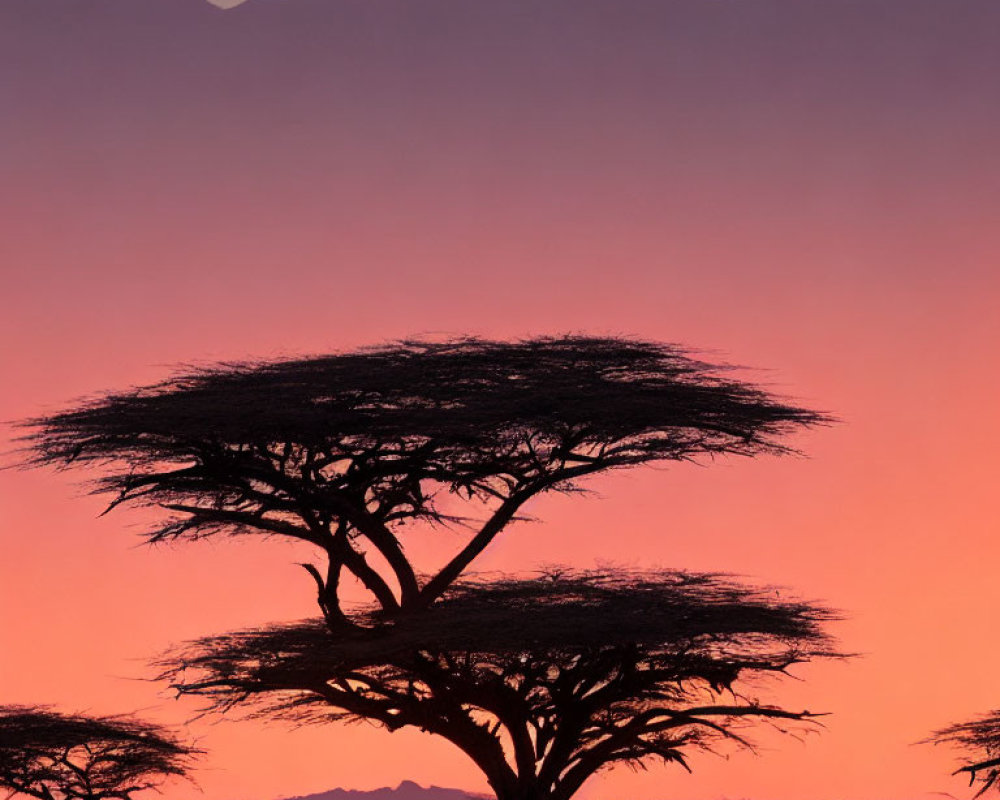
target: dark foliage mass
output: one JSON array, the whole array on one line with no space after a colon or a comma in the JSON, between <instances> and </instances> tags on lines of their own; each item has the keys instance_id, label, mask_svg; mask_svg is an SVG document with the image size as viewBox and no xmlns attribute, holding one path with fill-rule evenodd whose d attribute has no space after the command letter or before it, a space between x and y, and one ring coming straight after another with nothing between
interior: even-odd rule
<instances>
[{"instance_id":1,"label":"dark foliage mass","mask_svg":"<svg viewBox=\"0 0 1000 800\"><path fill-rule=\"evenodd\" d=\"M291 536L323 549L329 567L324 574L310 565L327 619L340 618L337 588L344 569L356 575L386 611L425 606L441 595L531 498L545 491L573 489L581 478L604 470L665 460L788 452L781 438L796 429L825 421L822 415L791 405L673 346L625 339L570 336L510 342L463 339L439 343L412 341L357 352L266 363L236 363L191 370L154 386L101 396L67 411L28 421L29 464L98 464L105 472L96 489L116 495L113 502L156 505L171 513L148 537L152 541L246 533ZM402 525L412 521L468 524L472 535L448 563L421 583L401 547ZM456 496L481 503L480 523L457 518L442 510L441 496ZM382 574L365 557L377 553L388 567Z\"/></svg>"},{"instance_id":2,"label":"dark foliage mass","mask_svg":"<svg viewBox=\"0 0 1000 800\"><path fill-rule=\"evenodd\" d=\"M975 720L955 724L938 731L930 739L936 743L953 745L965 752L972 761L958 769L956 773L969 773L970 785L974 785L978 778L980 785L977 797L996 785L1000 776L1000 711L993 711Z\"/></svg>"},{"instance_id":3,"label":"dark foliage mass","mask_svg":"<svg viewBox=\"0 0 1000 800\"><path fill-rule=\"evenodd\" d=\"M131 800L132 793L155 788L169 776L185 777L194 758L201 751L181 743L171 732L162 727L128 717L93 717L63 714L38 706L0 706L0 786L12 792L46 800Z\"/></svg>"},{"instance_id":4,"label":"dark foliage mass","mask_svg":"<svg viewBox=\"0 0 1000 800\"><path fill-rule=\"evenodd\" d=\"M742 743L741 722L764 719L777 722L809 719L809 712L792 712L748 698L740 691L757 677L782 673L795 663L837 655L822 628L834 616L821 606L779 599L774 590L744 587L723 576L679 573L563 573L532 580L500 579L488 582L459 582L427 610L386 620L380 609L363 617L363 627L334 632L322 619L200 639L163 660L164 675L181 693L200 695L217 711L246 706L253 713L304 721L375 720L391 730L410 725L447 738L476 762L501 800L536 798L566 800L596 771L615 763L657 759L685 764L685 751L726 737Z\"/></svg>"}]
</instances>

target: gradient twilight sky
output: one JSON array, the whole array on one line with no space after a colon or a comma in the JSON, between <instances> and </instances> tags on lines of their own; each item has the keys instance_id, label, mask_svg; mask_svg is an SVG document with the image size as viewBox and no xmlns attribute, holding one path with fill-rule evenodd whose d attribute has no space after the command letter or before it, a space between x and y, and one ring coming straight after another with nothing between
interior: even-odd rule
<instances>
[{"instance_id":1,"label":"gradient twilight sky","mask_svg":"<svg viewBox=\"0 0 1000 800\"><path fill-rule=\"evenodd\" d=\"M773 693L788 705L833 712L823 732L803 738L762 737L762 755L695 756L693 776L671 768L608 772L581 791L582 800L616 797L634 800L911 800L942 791L970 797L947 752L913 744L935 728L1000 705L996 671L1000 549L994 461L1000 442L996 252L1000 249L1000 2L966 0L252 0L225 12L201 0L0 0L0 298L1 420L53 411L80 395L161 379L179 362L323 352L416 334L506 337L565 332L622 333L705 348L711 357L760 368L745 374L843 420L797 440L809 457L637 470L593 480L594 498L545 497L530 509L542 521L513 528L488 551L481 567L523 570L544 562L620 563L734 571L824 600L849 614L836 631L856 662L812 667ZM73 474L1 472L0 477L0 702L40 702L182 722L195 710L147 681L145 661L173 641L313 612L313 590L297 566L303 552L277 543L223 541L155 550L137 546L142 514L123 511L98 519L102 501L86 496ZM200 720L189 729L211 753L197 777L207 800L262 800L334 788L394 785L404 778L483 791L486 785L461 753L429 736L359 726L301 730ZM443 534L413 547L428 563L457 545L460 534Z\"/></svg>"}]
</instances>

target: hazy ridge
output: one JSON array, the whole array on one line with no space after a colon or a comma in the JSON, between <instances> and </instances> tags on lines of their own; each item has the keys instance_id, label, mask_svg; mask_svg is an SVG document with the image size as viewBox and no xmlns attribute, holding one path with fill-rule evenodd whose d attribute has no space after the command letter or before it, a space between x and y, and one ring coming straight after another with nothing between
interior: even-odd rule
<instances>
[{"instance_id":1,"label":"hazy ridge","mask_svg":"<svg viewBox=\"0 0 1000 800\"><path fill-rule=\"evenodd\" d=\"M354 790L339 788L323 792L287 798L283 800L483 800L487 795L471 793L457 789L435 786L423 787L412 781L404 780L395 788L385 787L372 790Z\"/></svg>"}]
</instances>

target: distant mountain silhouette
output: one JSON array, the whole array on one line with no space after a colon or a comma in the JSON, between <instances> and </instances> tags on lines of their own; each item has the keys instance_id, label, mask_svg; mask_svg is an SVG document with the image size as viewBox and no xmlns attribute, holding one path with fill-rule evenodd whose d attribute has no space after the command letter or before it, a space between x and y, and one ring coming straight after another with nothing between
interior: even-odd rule
<instances>
[{"instance_id":1,"label":"distant mountain silhouette","mask_svg":"<svg viewBox=\"0 0 1000 800\"><path fill-rule=\"evenodd\" d=\"M288 800L484 800L488 795L470 793L457 789L432 786L425 788L412 781L404 780L395 789L386 787L368 791L337 788L329 791L285 799Z\"/></svg>"}]
</instances>

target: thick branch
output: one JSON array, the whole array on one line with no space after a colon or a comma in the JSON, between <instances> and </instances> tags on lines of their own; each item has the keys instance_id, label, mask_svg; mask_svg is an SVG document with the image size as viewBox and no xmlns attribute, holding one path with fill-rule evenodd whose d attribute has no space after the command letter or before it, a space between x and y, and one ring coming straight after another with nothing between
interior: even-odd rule
<instances>
[{"instance_id":1,"label":"thick branch","mask_svg":"<svg viewBox=\"0 0 1000 800\"><path fill-rule=\"evenodd\" d=\"M511 521L520 507L533 496L561 482L605 469L607 466L584 465L577 467L558 470L542 479L535 481L516 490L496 509L490 518L464 548L445 565L421 590L418 603L421 607L425 607L441 596L471 563Z\"/></svg>"}]
</instances>

